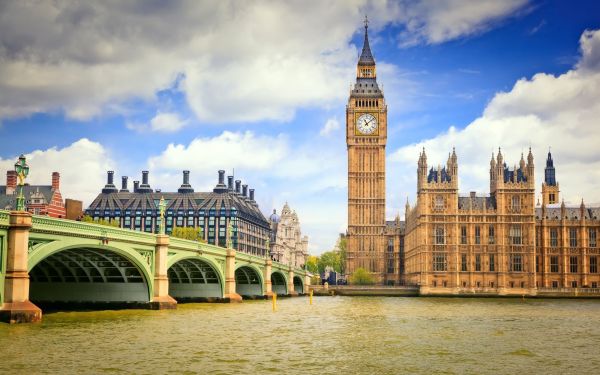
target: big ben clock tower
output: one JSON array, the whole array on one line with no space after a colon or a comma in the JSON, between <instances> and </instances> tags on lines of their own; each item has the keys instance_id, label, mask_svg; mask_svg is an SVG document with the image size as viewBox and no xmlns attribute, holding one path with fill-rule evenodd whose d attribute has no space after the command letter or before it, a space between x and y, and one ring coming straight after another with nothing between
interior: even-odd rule
<instances>
[{"instance_id":1,"label":"big ben clock tower","mask_svg":"<svg viewBox=\"0 0 600 375\"><path fill-rule=\"evenodd\" d=\"M383 94L378 86L376 78L376 65L369 45L368 34L368 22L365 18L365 31L362 52L358 61L356 82L351 91L346 110L346 136L348 156L348 228L346 273L352 274L357 268L361 267L372 273L379 283L383 282L384 270L385 188L385 150L387 135L387 108Z\"/></svg>"}]
</instances>

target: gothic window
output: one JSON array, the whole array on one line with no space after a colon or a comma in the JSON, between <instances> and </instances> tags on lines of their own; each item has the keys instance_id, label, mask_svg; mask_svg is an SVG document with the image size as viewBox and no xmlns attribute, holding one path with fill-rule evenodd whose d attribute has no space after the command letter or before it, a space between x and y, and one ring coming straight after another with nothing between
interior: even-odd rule
<instances>
[{"instance_id":1,"label":"gothic window","mask_svg":"<svg viewBox=\"0 0 600 375\"><path fill-rule=\"evenodd\" d=\"M481 271L481 256L480 254L476 254L475 257L475 271Z\"/></svg>"},{"instance_id":2,"label":"gothic window","mask_svg":"<svg viewBox=\"0 0 600 375\"><path fill-rule=\"evenodd\" d=\"M481 242L481 237L480 228L479 226L475 226L475 244L480 244Z\"/></svg>"},{"instance_id":3,"label":"gothic window","mask_svg":"<svg viewBox=\"0 0 600 375\"><path fill-rule=\"evenodd\" d=\"M495 233L494 228L491 224L489 227L488 238L488 243L490 244L494 244L495 242Z\"/></svg>"},{"instance_id":4,"label":"gothic window","mask_svg":"<svg viewBox=\"0 0 600 375\"><path fill-rule=\"evenodd\" d=\"M555 195L554 193L550 193L549 196L549 203L551 203L551 204L555 202Z\"/></svg>"},{"instance_id":5,"label":"gothic window","mask_svg":"<svg viewBox=\"0 0 600 375\"><path fill-rule=\"evenodd\" d=\"M570 228L569 231L569 241L570 247L577 247L577 229L575 228Z\"/></svg>"},{"instance_id":6,"label":"gothic window","mask_svg":"<svg viewBox=\"0 0 600 375\"><path fill-rule=\"evenodd\" d=\"M510 243L513 245L521 245L522 243L522 236L521 229L520 225L512 225L509 230Z\"/></svg>"},{"instance_id":7,"label":"gothic window","mask_svg":"<svg viewBox=\"0 0 600 375\"><path fill-rule=\"evenodd\" d=\"M433 253L433 258L432 256L433 262L433 271L447 271L446 253Z\"/></svg>"},{"instance_id":8,"label":"gothic window","mask_svg":"<svg viewBox=\"0 0 600 375\"><path fill-rule=\"evenodd\" d=\"M592 273L598 273L598 267L597 256L590 256L589 261L589 272Z\"/></svg>"},{"instance_id":9,"label":"gothic window","mask_svg":"<svg viewBox=\"0 0 600 375\"><path fill-rule=\"evenodd\" d=\"M489 270L490 272L494 272L495 270L495 258L494 254L489 254Z\"/></svg>"},{"instance_id":10,"label":"gothic window","mask_svg":"<svg viewBox=\"0 0 600 375\"><path fill-rule=\"evenodd\" d=\"M597 246L597 242L596 233L597 233L595 228L589 228L589 247L595 248Z\"/></svg>"},{"instance_id":11,"label":"gothic window","mask_svg":"<svg viewBox=\"0 0 600 375\"><path fill-rule=\"evenodd\" d=\"M555 228L551 228L550 231L550 246L553 247L558 247L558 230Z\"/></svg>"},{"instance_id":12,"label":"gothic window","mask_svg":"<svg viewBox=\"0 0 600 375\"><path fill-rule=\"evenodd\" d=\"M510 255L510 268L512 272L522 272L523 270L522 255L520 254L514 254Z\"/></svg>"},{"instance_id":13,"label":"gothic window","mask_svg":"<svg viewBox=\"0 0 600 375\"><path fill-rule=\"evenodd\" d=\"M441 196L436 196L435 199L434 205L434 209L437 211L442 211L444 208L444 198Z\"/></svg>"},{"instance_id":14,"label":"gothic window","mask_svg":"<svg viewBox=\"0 0 600 375\"><path fill-rule=\"evenodd\" d=\"M551 256L550 259L550 272L553 273L558 273L559 271L559 257L557 256Z\"/></svg>"},{"instance_id":15,"label":"gothic window","mask_svg":"<svg viewBox=\"0 0 600 375\"><path fill-rule=\"evenodd\" d=\"M537 255L535 259L536 265L535 263L536 268L536 272L540 272L539 268L540 266L540 257L538 256Z\"/></svg>"},{"instance_id":16,"label":"gothic window","mask_svg":"<svg viewBox=\"0 0 600 375\"><path fill-rule=\"evenodd\" d=\"M435 244L438 245L442 245L445 243L444 228L440 226L439 226L435 228Z\"/></svg>"},{"instance_id":17,"label":"gothic window","mask_svg":"<svg viewBox=\"0 0 600 375\"><path fill-rule=\"evenodd\" d=\"M467 244L467 230L466 226L462 226L461 229L461 244Z\"/></svg>"},{"instance_id":18,"label":"gothic window","mask_svg":"<svg viewBox=\"0 0 600 375\"><path fill-rule=\"evenodd\" d=\"M464 272L468 271L467 259L467 255L465 254L461 254L461 271Z\"/></svg>"},{"instance_id":19,"label":"gothic window","mask_svg":"<svg viewBox=\"0 0 600 375\"><path fill-rule=\"evenodd\" d=\"M512 199L512 210L515 212L520 212L521 208L521 200L519 196L513 196Z\"/></svg>"},{"instance_id":20,"label":"gothic window","mask_svg":"<svg viewBox=\"0 0 600 375\"><path fill-rule=\"evenodd\" d=\"M570 273L577 273L578 271L578 256L570 256Z\"/></svg>"},{"instance_id":21,"label":"gothic window","mask_svg":"<svg viewBox=\"0 0 600 375\"><path fill-rule=\"evenodd\" d=\"M388 239L388 252L391 253L393 252L394 248L394 240L392 239Z\"/></svg>"}]
</instances>

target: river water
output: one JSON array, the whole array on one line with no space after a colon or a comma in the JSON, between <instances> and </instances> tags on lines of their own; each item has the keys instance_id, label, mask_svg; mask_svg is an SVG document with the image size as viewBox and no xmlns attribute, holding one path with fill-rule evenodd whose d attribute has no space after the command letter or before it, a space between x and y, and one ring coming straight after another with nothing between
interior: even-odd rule
<instances>
[{"instance_id":1,"label":"river water","mask_svg":"<svg viewBox=\"0 0 600 375\"><path fill-rule=\"evenodd\" d=\"M350 297L316 297L310 306L307 297L278 299L278 310L273 313L270 301L245 301L240 304L180 304L175 311L130 310L90 312L61 312L44 315L42 324L9 325L0 323L0 373L11 374L56 373L121 373L160 374L165 373L244 374L286 373L295 374L398 374L402 373L489 374L600 374L600 300L568 300Z\"/></svg>"}]
</instances>

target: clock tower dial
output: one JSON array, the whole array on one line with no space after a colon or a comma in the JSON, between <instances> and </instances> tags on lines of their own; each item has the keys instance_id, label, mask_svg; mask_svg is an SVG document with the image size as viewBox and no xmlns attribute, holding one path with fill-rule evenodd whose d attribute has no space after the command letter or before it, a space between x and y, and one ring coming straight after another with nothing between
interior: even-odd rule
<instances>
[{"instance_id":1,"label":"clock tower dial","mask_svg":"<svg viewBox=\"0 0 600 375\"><path fill-rule=\"evenodd\" d=\"M346 272L351 275L357 268L364 268L373 275L378 282L382 283L385 275L384 261L385 255L385 149L387 137L387 108L384 96L377 83L375 60L370 49L368 35L368 25L365 21L365 31L363 48L357 66L356 82L352 88L346 109L346 136L348 159L348 219Z\"/></svg>"}]
</instances>

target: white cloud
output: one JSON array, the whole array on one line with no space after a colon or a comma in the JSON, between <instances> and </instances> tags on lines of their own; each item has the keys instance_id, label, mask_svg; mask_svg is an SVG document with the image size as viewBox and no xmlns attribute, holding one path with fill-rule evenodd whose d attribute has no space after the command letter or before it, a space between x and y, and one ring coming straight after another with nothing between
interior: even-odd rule
<instances>
[{"instance_id":1,"label":"white cloud","mask_svg":"<svg viewBox=\"0 0 600 375\"><path fill-rule=\"evenodd\" d=\"M453 127L434 138L400 148L388 156L394 172L388 182L393 198L388 206L388 214L403 210L406 195L414 198L416 187L416 166L419 153L422 147L426 148L430 168L445 163L454 145L459 158L459 169L460 187L462 191L476 190L481 193L489 193L489 162L492 154L501 145L504 158L511 168L519 162L521 152L527 152L530 145L535 156L537 194L540 192L547 151L551 146L561 190L566 202L579 203L582 197L588 202L600 202L600 194L597 189L597 183L600 179L600 156L597 151L600 134L598 123L600 116L600 69L597 52L600 48L600 31L585 31L580 41L582 55L577 65L566 73L556 76L540 73L529 79L524 78L517 81L511 91L498 93L487 106L482 116L460 130Z\"/></svg>"},{"instance_id":2,"label":"white cloud","mask_svg":"<svg viewBox=\"0 0 600 375\"><path fill-rule=\"evenodd\" d=\"M319 133L322 136L328 136L340 128L340 125L339 121L335 118L329 118L321 129Z\"/></svg>"},{"instance_id":3,"label":"white cloud","mask_svg":"<svg viewBox=\"0 0 600 375\"><path fill-rule=\"evenodd\" d=\"M100 188L105 184L106 173L114 164L108 152L101 144L83 138L62 149L55 147L45 150L38 150L25 154L31 172L25 182L35 185L51 185L51 172L59 172L61 177L61 184L60 188L63 198L70 198L84 201L84 206L89 205L99 192ZM0 160L0 170L4 171L13 169L18 156Z\"/></svg>"},{"instance_id":4,"label":"white cloud","mask_svg":"<svg viewBox=\"0 0 600 375\"><path fill-rule=\"evenodd\" d=\"M127 123L126 126L128 129L133 130L139 132L151 131L156 132L169 133L176 132L180 130L188 124L188 121L180 118L178 114L174 113L159 113L151 119L149 124L147 124L132 122Z\"/></svg>"},{"instance_id":5,"label":"white cloud","mask_svg":"<svg viewBox=\"0 0 600 375\"><path fill-rule=\"evenodd\" d=\"M2 2L0 14L0 117L17 117L39 112L64 111L68 117L85 120L103 113L127 111L122 106L132 100L154 101L158 90L170 88L179 77L183 77L178 88L183 91L189 106L201 121L217 122L273 120L290 120L298 108L338 105L346 99L346 89L353 72L357 51L350 41L354 33L360 30L362 14L369 13L374 31L390 23L405 24L404 43L439 43L485 30L497 20L520 8L525 1L475 1L371 2L364 0L350 2L320 1L307 6L302 2L245 2L225 1L205 2L185 1L167 4L143 1L120 3L64 1L33 3L21 1Z\"/></svg>"}]
</instances>

